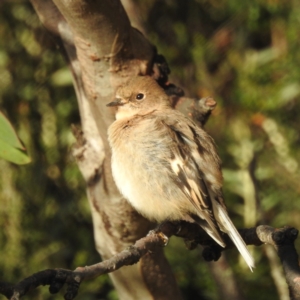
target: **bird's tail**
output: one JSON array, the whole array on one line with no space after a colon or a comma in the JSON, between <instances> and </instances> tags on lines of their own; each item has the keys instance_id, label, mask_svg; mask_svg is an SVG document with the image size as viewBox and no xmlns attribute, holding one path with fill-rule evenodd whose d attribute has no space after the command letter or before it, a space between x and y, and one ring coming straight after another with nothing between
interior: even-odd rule
<instances>
[{"instance_id":1,"label":"bird's tail","mask_svg":"<svg viewBox=\"0 0 300 300\"><path fill-rule=\"evenodd\" d=\"M248 250L244 241L230 219L227 212L225 208L216 201L213 203L214 209L214 214L217 221L221 230L228 234L228 235L235 245L249 267L252 272L255 266L253 257L251 255Z\"/></svg>"}]
</instances>

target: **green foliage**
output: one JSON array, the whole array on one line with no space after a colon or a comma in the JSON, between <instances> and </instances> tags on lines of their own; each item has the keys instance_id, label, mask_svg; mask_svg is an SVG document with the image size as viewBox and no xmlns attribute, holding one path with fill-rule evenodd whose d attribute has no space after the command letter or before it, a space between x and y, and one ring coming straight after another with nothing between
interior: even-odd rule
<instances>
[{"instance_id":1,"label":"green foliage","mask_svg":"<svg viewBox=\"0 0 300 300\"><path fill-rule=\"evenodd\" d=\"M135 0L150 40L166 58L172 71L171 80L186 89L186 94L200 97L213 96L219 104L207 125L207 129L215 139L223 162L225 199L235 224L240 227L268 224L276 227L291 225L300 228L299 172L300 148L299 118L300 104L300 56L299 47L300 7L296 1L253 0L248 2L235 0L225 1L208 0L170 1ZM70 149L74 140L70 131L70 124L80 122L74 93L66 66L48 34L44 33L34 12L27 2L6 2L1 5L0 48L0 109L14 125L16 132L23 142L32 160L31 164L24 166L16 166L0 159L0 227L0 261L1 279L14 282L42 269L57 267L73 268L98 261L99 257L94 249L93 230L83 182L76 165L70 157ZM167 248L167 254L186 299L218 299L217 287L210 269L196 250L190 252L185 249L181 240L175 239ZM246 299L280 299L270 271L275 266L262 247L253 248L257 266L253 274L238 261L236 250L228 251L227 256ZM82 285L79 299L117 299L113 292L106 276ZM40 288L31 295L32 299L58 299L49 295L47 288Z\"/></svg>"},{"instance_id":2,"label":"green foliage","mask_svg":"<svg viewBox=\"0 0 300 300\"><path fill-rule=\"evenodd\" d=\"M25 164L30 162L30 159L26 153L24 147L20 141L14 130L12 126L2 113L0 111L0 157L17 164Z\"/></svg>"}]
</instances>

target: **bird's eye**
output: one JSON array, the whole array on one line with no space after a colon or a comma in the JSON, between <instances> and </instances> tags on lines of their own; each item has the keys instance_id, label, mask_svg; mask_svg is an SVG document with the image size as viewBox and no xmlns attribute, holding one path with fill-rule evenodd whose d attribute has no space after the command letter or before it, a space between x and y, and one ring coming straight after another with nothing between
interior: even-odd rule
<instances>
[{"instance_id":1,"label":"bird's eye","mask_svg":"<svg viewBox=\"0 0 300 300\"><path fill-rule=\"evenodd\" d=\"M138 100L142 100L144 98L144 94L140 93L136 95L136 99Z\"/></svg>"}]
</instances>

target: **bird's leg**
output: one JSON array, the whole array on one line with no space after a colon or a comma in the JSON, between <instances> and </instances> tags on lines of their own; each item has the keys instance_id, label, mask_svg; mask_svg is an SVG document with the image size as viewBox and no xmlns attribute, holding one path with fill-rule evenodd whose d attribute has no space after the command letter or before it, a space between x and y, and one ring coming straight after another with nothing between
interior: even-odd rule
<instances>
[{"instance_id":1,"label":"bird's leg","mask_svg":"<svg viewBox=\"0 0 300 300\"><path fill-rule=\"evenodd\" d=\"M159 237L161 239L162 243L163 246L167 246L169 239L165 234L160 231L159 231L156 229L152 230L150 230L147 235L148 236L154 235Z\"/></svg>"},{"instance_id":2,"label":"bird's leg","mask_svg":"<svg viewBox=\"0 0 300 300\"><path fill-rule=\"evenodd\" d=\"M162 242L162 243L163 246L167 246L169 239L159 228L159 225L158 227L154 229L149 231L147 235L148 236L155 235L159 237Z\"/></svg>"}]
</instances>

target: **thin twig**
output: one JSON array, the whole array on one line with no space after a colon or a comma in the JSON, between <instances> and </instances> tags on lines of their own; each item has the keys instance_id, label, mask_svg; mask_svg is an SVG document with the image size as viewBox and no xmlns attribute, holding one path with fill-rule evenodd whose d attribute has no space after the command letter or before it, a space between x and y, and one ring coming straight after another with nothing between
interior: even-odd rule
<instances>
[{"instance_id":1,"label":"thin twig","mask_svg":"<svg viewBox=\"0 0 300 300\"><path fill-rule=\"evenodd\" d=\"M228 237L224 235L227 244L226 248L220 248L198 225L188 222L183 221L179 222L166 222L162 224L146 236L140 239L133 245L122 251L109 259L93 265L84 267L78 267L74 271L63 269L48 269L34 274L26 278L15 285L4 282L0 282L0 293L12 300L17 300L32 290L41 285L50 285L49 289L50 293L56 293L61 289L64 284L67 284L67 291L64 298L70 300L76 297L81 282L90 279L112 272L126 265L132 265L136 263L145 255L150 255L159 248L165 246L169 238L174 235L184 238L190 245L194 243L204 246L203 253L203 257L207 260L217 260L220 256L222 251L233 247L233 245ZM298 255L294 246L294 242L298 234L298 230L291 227L286 227L278 229L264 225L247 229L238 230L248 246L253 245L259 246L265 243L274 246L282 262L290 292L291 299L296 300L300 299L300 271L298 263Z\"/></svg>"}]
</instances>

